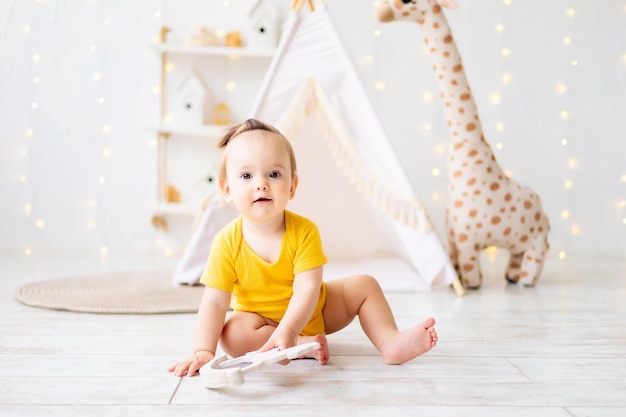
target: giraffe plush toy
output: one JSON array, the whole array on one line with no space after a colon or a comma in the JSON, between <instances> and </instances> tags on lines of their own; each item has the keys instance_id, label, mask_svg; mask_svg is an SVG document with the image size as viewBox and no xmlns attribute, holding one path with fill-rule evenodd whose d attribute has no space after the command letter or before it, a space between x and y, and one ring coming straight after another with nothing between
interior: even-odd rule
<instances>
[{"instance_id":1,"label":"giraffe plush toy","mask_svg":"<svg viewBox=\"0 0 626 417\"><path fill-rule=\"evenodd\" d=\"M455 9L456 4L450 0L386 0L377 9L377 17L380 22L401 21L411 21L419 25L431 58L433 68L444 104L451 140L448 170L448 197L446 211L446 225L450 257L464 287L478 289L483 282L479 264L479 252L490 245L510 251L510 258L506 271L506 279L513 283L520 282L527 286L533 286L539 278L548 248L549 221L542 208L539 196L529 188L507 177L497 162L493 152L484 137L476 105L464 72L462 61L441 5Z\"/></svg>"}]
</instances>

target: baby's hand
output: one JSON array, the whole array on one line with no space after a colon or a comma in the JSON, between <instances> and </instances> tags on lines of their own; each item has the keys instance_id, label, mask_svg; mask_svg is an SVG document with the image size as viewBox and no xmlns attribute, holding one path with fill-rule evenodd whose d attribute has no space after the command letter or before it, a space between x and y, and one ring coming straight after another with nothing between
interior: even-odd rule
<instances>
[{"instance_id":1,"label":"baby's hand","mask_svg":"<svg viewBox=\"0 0 626 417\"><path fill-rule=\"evenodd\" d=\"M183 361L177 363L168 368L168 372L173 372L175 376L179 377L186 376L194 376L198 371L201 367L213 359L215 355L211 352L207 351L198 351L192 356Z\"/></svg>"},{"instance_id":2,"label":"baby's hand","mask_svg":"<svg viewBox=\"0 0 626 417\"><path fill-rule=\"evenodd\" d=\"M296 345L296 336L298 335L294 335L288 329L284 330L279 327L273 333L268 340L260 349L261 352L267 351L274 348L278 348L279 350L283 350L287 349ZM291 361L287 360L282 361L278 364L285 365Z\"/></svg>"}]
</instances>

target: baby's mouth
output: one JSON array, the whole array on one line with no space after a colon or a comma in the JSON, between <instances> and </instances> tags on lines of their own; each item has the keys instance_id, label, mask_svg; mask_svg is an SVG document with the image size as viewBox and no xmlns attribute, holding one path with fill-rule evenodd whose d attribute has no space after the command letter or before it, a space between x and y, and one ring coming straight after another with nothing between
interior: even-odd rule
<instances>
[{"instance_id":1,"label":"baby's mouth","mask_svg":"<svg viewBox=\"0 0 626 417\"><path fill-rule=\"evenodd\" d=\"M263 197L261 197L254 201L255 203L260 202L264 202L271 201L271 199Z\"/></svg>"}]
</instances>

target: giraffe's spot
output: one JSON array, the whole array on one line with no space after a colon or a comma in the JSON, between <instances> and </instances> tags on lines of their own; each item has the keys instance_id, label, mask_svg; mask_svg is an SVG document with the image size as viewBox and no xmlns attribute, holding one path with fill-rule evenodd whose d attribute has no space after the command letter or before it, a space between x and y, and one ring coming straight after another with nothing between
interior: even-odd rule
<instances>
[{"instance_id":1,"label":"giraffe's spot","mask_svg":"<svg viewBox=\"0 0 626 417\"><path fill-rule=\"evenodd\" d=\"M496 225L500 223L501 222L501 218L498 216L493 216L491 220L491 224L494 225Z\"/></svg>"},{"instance_id":2,"label":"giraffe's spot","mask_svg":"<svg viewBox=\"0 0 626 417\"><path fill-rule=\"evenodd\" d=\"M510 209L511 212L513 212L517 211L517 207L515 206L511 206Z\"/></svg>"},{"instance_id":3,"label":"giraffe's spot","mask_svg":"<svg viewBox=\"0 0 626 417\"><path fill-rule=\"evenodd\" d=\"M492 205L492 199L490 198L489 197L486 201L488 205Z\"/></svg>"},{"instance_id":4,"label":"giraffe's spot","mask_svg":"<svg viewBox=\"0 0 626 417\"><path fill-rule=\"evenodd\" d=\"M457 200L456 202L455 200L454 206L457 208L459 208L463 206L463 201L459 200Z\"/></svg>"},{"instance_id":5,"label":"giraffe's spot","mask_svg":"<svg viewBox=\"0 0 626 417\"><path fill-rule=\"evenodd\" d=\"M526 271L522 271L521 274L521 278L523 278L527 276L528 276L528 272Z\"/></svg>"},{"instance_id":6,"label":"giraffe's spot","mask_svg":"<svg viewBox=\"0 0 626 417\"><path fill-rule=\"evenodd\" d=\"M524 216L523 215L520 219L520 221L523 225L525 222L526 221Z\"/></svg>"},{"instance_id":7,"label":"giraffe's spot","mask_svg":"<svg viewBox=\"0 0 626 417\"><path fill-rule=\"evenodd\" d=\"M451 35L447 35L444 39L444 43L449 44L453 42L453 39Z\"/></svg>"},{"instance_id":8,"label":"giraffe's spot","mask_svg":"<svg viewBox=\"0 0 626 417\"><path fill-rule=\"evenodd\" d=\"M469 215L471 218L475 218L477 215L477 210L473 209L471 211L470 209Z\"/></svg>"},{"instance_id":9,"label":"giraffe's spot","mask_svg":"<svg viewBox=\"0 0 626 417\"><path fill-rule=\"evenodd\" d=\"M476 182L476 178L471 178L467 181L467 185L469 186L473 186Z\"/></svg>"},{"instance_id":10,"label":"giraffe's spot","mask_svg":"<svg viewBox=\"0 0 626 417\"><path fill-rule=\"evenodd\" d=\"M458 81L455 79L454 79L451 81L451 85L455 86L458 85Z\"/></svg>"},{"instance_id":11,"label":"giraffe's spot","mask_svg":"<svg viewBox=\"0 0 626 417\"><path fill-rule=\"evenodd\" d=\"M458 170L453 173L454 178L458 178L458 177L462 176L462 171L460 170Z\"/></svg>"},{"instance_id":12,"label":"giraffe's spot","mask_svg":"<svg viewBox=\"0 0 626 417\"><path fill-rule=\"evenodd\" d=\"M487 238L490 239L492 238L492 233L490 232L487 233Z\"/></svg>"},{"instance_id":13,"label":"giraffe's spot","mask_svg":"<svg viewBox=\"0 0 626 417\"><path fill-rule=\"evenodd\" d=\"M469 123L466 125L466 129L469 133L470 132L476 129L476 124L474 123Z\"/></svg>"},{"instance_id":14,"label":"giraffe's spot","mask_svg":"<svg viewBox=\"0 0 626 417\"><path fill-rule=\"evenodd\" d=\"M481 190L475 190L474 193L474 195L478 195L482 194Z\"/></svg>"},{"instance_id":15,"label":"giraffe's spot","mask_svg":"<svg viewBox=\"0 0 626 417\"><path fill-rule=\"evenodd\" d=\"M460 242L464 242L468 240L468 236L466 234L462 233L460 235L459 233L458 241Z\"/></svg>"},{"instance_id":16,"label":"giraffe's spot","mask_svg":"<svg viewBox=\"0 0 626 417\"><path fill-rule=\"evenodd\" d=\"M481 159L477 159L475 162L476 165L481 165L485 162Z\"/></svg>"},{"instance_id":17,"label":"giraffe's spot","mask_svg":"<svg viewBox=\"0 0 626 417\"><path fill-rule=\"evenodd\" d=\"M474 265L470 264L465 264L463 265L463 269L465 272L469 272L473 270L474 269Z\"/></svg>"},{"instance_id":18,"label":"giraffe's spot","mask_svg":"<svg viewBox=\"0 0 626 417\"><path fill-rule=\"evenodd\" d=\"M488 167L487 168L487 173L491 173L492 171L492 167L490 166Z\"/></svg>"},{"instance_id":19,"label":"giraffe's spot","mask_svg":"<svg viewBox=\"0 0 626 417\"><path fill-rule=\"evenodd\" d=\"M541 212L537 212L535 215L535 221L539 221L542 217L542 216Z\"/></svg>"},{"instance_id":20,"label":"giraffe's spot","mask_svg":"<svg viewBox=\"0 0 626 417\"><path fill-rule=\"evenodd\" d=\"M496 182L495 182L490 185L490 189L491 191L495 191L499 189L500 188L500 184Z\"/></svg>"},{"instance_id":21,"label":"giraffe's spot","mask_svg":"<svg viewBox=\"0 0 626 417\"><path fill-rule=\"evenodd\" d=\"M526 235L522 235L520 238L520 242L527 242L528 240L528 236Z\"/></svg>"},{"instance_id":22,"label":"giraffe's spot","mask_svg":"<svg viewBox=\"0 0 626 417\"><path fill-rule=\"evenodd\" d=\"M480 222L479 221L476 225L476 228L479 229L483 227L483 224Z\"/></svg>"},{"instance_id":23,"label":"giraffe's spot","mask_svg":"<svg viewBox=\"0 0 626 417\"><path fill-rule=\"evenodd\" d=\"M464 142L456 142L454 145L454 150L457 150L463 147L464 146Z\"/></svg>"},{"instance_id":24,"label":"giraffe's spot","mask_svg":"<svg viewBox=\"0 0 626 417\"><path fill-rule=\"evenodd\" d=\"M506 202L510 202L512 198L512 195L509 193L507 193L504 198Z\"/></svg>"},{"instance_id":25,"label":"giraffe's spot","mask_svg":"<svg viewBox=\"0 0 626 417\"><path fill-rule=\"evenodd\" d=\"M437 14L441 12L441 6L437 4L435 4L432 9L433 14Z\"/></svg>"},{"instance_id":26,"label":"giraffe's spot","mask_svg":"<svg viewBox=\"0 0 626 417\"><path fill-rule=\"evenodd\" d=\"M443 56L447 58L451 57L449 56L451 55L449 51L444 51Z\"/></svg>"},{"instance_id":27,"label":"giraffe's spot","mask_svg":"<svg viewBox=\"0 0 626 417\"><path fill-rule=\"evenodd\" d=\"M440 26L438 22L434 22L433 24L433 28L436 29L438 29Z\"/></svg>"},{"instance_id":28,"label":"giraffe's spot","mask_svg":"<svg viewBox=\"0 0 626 417\"><path fill-rule=\"evenodd\" d=\"M465 93L461 95L460 98L462 101L466 101L471 99L471 95L469 93Z\"/></svg>"},{"instance_id":29,"label":"giraffe's spot","mask_svg":"<svg viewBox=\"0 0 626 417\"><path fill-rule=\"evenodd\" d=\"M532 208L533 205L531 201L530 200L526 200L525 202L524 200L524 207L525 209L529 209Z\"/></svg>"},{"instance_id":30,"label":"giraffe's spot","mask_svg":"<svg viewBox=\"0 0 626 417\"><path fill-rule=\"evenodd\" d=\"M512 229L509 227L508 227L504 230L503 234L506 236L507 236L511 233Z\"/></svg>"},{"instance_id":31,"label":"giraffe's spot","mask_svg":"<svg viewBox=\"0 0 626 417\"><path fill-rule=\"evenodd\" d=\"M478 151L474 149L472 150L470 150L470 152L468 154L469 157L473 157L477 155L478 153Z\"/></svg>"},{"instance_id":32,"label":"giraffe's spot","mask_svg":"<svg viewBox=\"0 0 626 417\"><path fill-rule=\"evenodd\" d=\"M456 73L464 71L463 70L463 68L461 64L458 64L454 66L452 70Z\"/></svg>"}]
</instances>

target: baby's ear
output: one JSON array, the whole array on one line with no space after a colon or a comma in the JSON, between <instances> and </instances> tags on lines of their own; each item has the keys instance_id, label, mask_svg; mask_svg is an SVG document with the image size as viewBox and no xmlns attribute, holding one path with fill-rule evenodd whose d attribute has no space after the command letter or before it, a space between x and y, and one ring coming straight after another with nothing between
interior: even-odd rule
<instances>
[{"instance_id":1,"label":"baby's ear","mask_svg":"<svg viewBox=\"0 0 626 417\"><path fill-rule=\"evenodd\" d=\"M297 174L294 174L290 191L290 199L293 199L295 195L295 194L299 181Z\"/></svg>"},{"instance_id":2,"label":"baby's ear","mask_svg":"<svg viewBox=\"0 0 626 417\"><path fill-rule=\"evenodd\" d=\"M219 187L223 197L226 202L231 202L232 200L231 196L230 195L230 188L228 184L228 180L225 178L220 178L219 183Z\"/></svg>"}]
</instances>

